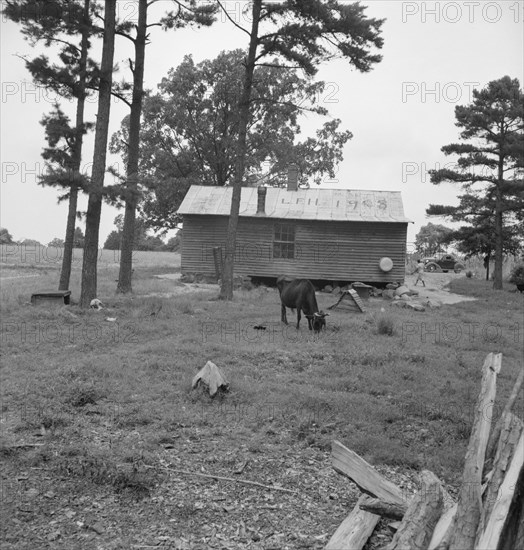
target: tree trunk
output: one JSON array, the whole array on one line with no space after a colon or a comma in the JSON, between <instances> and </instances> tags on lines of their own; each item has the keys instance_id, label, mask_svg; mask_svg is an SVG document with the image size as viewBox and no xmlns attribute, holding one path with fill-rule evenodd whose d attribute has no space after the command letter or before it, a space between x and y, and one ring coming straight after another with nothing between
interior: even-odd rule
<instances>
[{"instance_id":1,"label":"tree trunk","mask_svg":"<svg viewBox=\"0 0 524 550\"><path fill-rule=\"evenodd\" d=\"M138 191L139 151L140 141L140 126L143 98L143 87L146 41L147 37L147 18L148 0L139 0L137 31L134 41L135 51L135 62L133 72L133 92L130 118L126 189L125 210L122 234L119 277L117 291L123 293L132 292L132 258L134 239L137 197Z\"/></svg>"},{"instance_id":2,"label":"tree trunk","mask_svg":"<svg viewBox=\"0 0 524 550\"><path fill-rule=\"evenodd\" d=\"M239 104L239 132L237 145L235 174L233 186L231 208L229 219L221 288L219 298L225 300L231 300L233 296L234 259L242 183L244 178L245 160L247 145L247 129L249 118L251 94L258 38L258 31L262 0L253 0L252 11L252 25L242 95Z\"/></svg>"},{"instance_id":3,"label":"tree trunk","mask_svg":"<svg viewBox=\"0 0 524 550\"><path fill-rule=\"evenodd\" d=\"M74 144L72 154L72 164L69 168L73 178L80 174L84 128L84 112L86 92L87 66L87 60L89 45L90 0L84 0L83 22L81 44L81 51L79 63L79 75L76 114ZM78 194L78 185L73 181L70 189L67 221L61 271L58 290L68 290L69 288L74 244L74 236L76 221Z\"/></svg>"},{"instance_id":4,"label":"tree trunk","mask_svg":"<svg viewBox=\"0 0 524 550\"><path fill-rule=\"evenodd\" d=\"M490 263L491 257L488 253L487 257L486 268L486 281L489 281L490 269Z\"/></svg>"},{"instance_id":5,"label":"tree trunk","mask_svg":"<svg viewBox=\"0 0 524 550\"><path fill-rule=\"evenodd\" d=\"M68 290L70 281L74 243L74 236L76 221L78 194L78 187L73 183L70 188L69 197L68 210L65 239L63 251L62 265L59 282L58 290Z\"/></svg>"},{"instance_id":6,"label":"tree trunk","mask_svg":"<svg viewBox=\"0 0 524 550\"><path fill-rule=\"evenodd\" d=\"M503 290L502 275L503 251L503 216L502 193L501 186L503 182L503 172L504 160L501 156L499 160L498 177L498 182L495 191L496 195L495 204L495 254L494 279L493 288L496 290Z\"/></svg>"},{"instance_id":7,"label":"tree trunk","mask_svg":"<svg viewBox=\"0 0 524 550\"><path fill-rule=\"evenodd\" d=\"M114 50L116 9L116 0L105 0L104 19L104 32L98 103L92 172L86 219L86 226L82 272L81 294L80 303L81 307L89 307L91 300L96 297L97 289L97 267L99 236L99 232L106 159L111 100L111 96Z\"/></svg>"}]
</instances>

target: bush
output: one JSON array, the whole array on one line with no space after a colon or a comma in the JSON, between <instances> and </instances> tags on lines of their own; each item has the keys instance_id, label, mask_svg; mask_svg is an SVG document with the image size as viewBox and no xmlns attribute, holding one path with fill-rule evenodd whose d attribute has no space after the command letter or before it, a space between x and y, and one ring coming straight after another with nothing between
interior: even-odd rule
<instances>
[{"instance_id":1,"label":"bush","mask_svg":"<svg viewBox=\"0 0 524 550\"><path fill-rule=\"evenodd\" d=\"M468 278L472 278L473 276L473 272L469 270L466 273L466 277Z\"/></svg>"},{"instance_id":2,"label":"bush","mask_svg":"<svg viewBox=\"0 0 524 550\"><path fill-rule=\"evenodd\" d=\"M395 329L395 324L394 320L391 316L387 315L382 315L376 319L376 325L378 334L384 334L390 336L394 335Z\"/></svg>"},{"instance_id":3,"label":"bush","mask_svg":"<svg viewBox=\"0 0 524 550\"><path fill-rule=\"evenodd\" d=\"M509 281L511 283L516 285L520 285L524 284L524 263L520 263L522 264L517 264L513 269L510 276Z\"/></svg>"}]
</instances>

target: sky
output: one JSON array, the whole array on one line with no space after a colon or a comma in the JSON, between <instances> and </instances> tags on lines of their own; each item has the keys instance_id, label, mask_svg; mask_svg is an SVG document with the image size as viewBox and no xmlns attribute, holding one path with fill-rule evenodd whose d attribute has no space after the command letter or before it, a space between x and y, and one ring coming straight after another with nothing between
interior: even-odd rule
<instances>
[{"instance_id":1,"label":"sky","mask_svg":"<svg viewBox=\"0 0 524 550\"><path fill-rule=\"evenodd\" d=\"M408 229L408 243L413 241L421 226L429 222L450 224L442 219L425 217L428 204L457 204L461 188L451 184L432 185L426 170L453 165L455 158L443 156L441 146L458 141L459 129L455 126L454 107L471 103L473 90L505 75L524 81L524 1L411 2L391 0L363 0L368 16L387 19L383 26L383 60L368 73L361 74L341 59L320 65L316 78L328 84L319 99L332 116L342 120L341 129L349 129L354 136L344 147L344 159L339 166L334 180L326 178L320 187L402 191L405 215L414 222ZM37 175L46 171L41 153L46 144L40 119L51 110L57 96L34 86L21 56L53 55L53 51L27 42L20 32L20 27L0 16L0 70L1 92L0 115L0 226L7 228L16 240L31 238L46 244L54 238L64 238L67 212L67 203L57 204L57 191L37 185ZM216 57L220 51L247 47L247 36L221 14L212 28L163 31L152 26L146 54L145 87L153 90L170 69L177 66L188 53L198 62ZM115 79L131 78L125 62L131 54L126 39L117 38L115 59L121 69ZM114 227L114 219L121 211L104 204L100 228L101 246ZM128 114L128 106L114 99L111 108L110 135L118 129L121 119ZM241 12L245 2L225 1L229 14L239 25L248 26L251 21ZM118 0L117 15L121 18L136 20L136 1ZM321 124L319 118L302 119L302 138L313 134ZM93 139L90 135L84 149L83 170L90 174ZM154 6L150 22L174 6L170 0L162 0ZM95 120L96 96L88 101L87 120ZM62 108L74 121L74 103L62 100ZM108 165L124 168L118 156L108 155ZM87 197L79 200L79 211L87 210ZM107 175L106 183L112 183L112 176ZM94 57L101 51L97 45ZM84 221L77 224L84 230Z\"/></svg>"}]
</instances>

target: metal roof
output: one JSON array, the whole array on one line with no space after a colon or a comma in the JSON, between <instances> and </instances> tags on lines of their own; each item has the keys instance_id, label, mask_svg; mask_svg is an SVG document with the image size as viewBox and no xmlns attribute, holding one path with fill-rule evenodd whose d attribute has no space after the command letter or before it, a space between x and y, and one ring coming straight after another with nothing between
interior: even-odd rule
<instances>
[{"instance_id":1,"label":"metal roof","mask_svg":"<svg viewBox=\"0 0 524 550\"><path fill-rule=\"evenodd\" d=\"M322 189L318 188L291 190L280 188L266 187L265 218L280 219L326 220L335 221L398 222L412 222L404 214L400 191L374 191L346 189ZM192 185L178 210L178 214L187 214L229 216L231 207L232 187L202 186ZM257 187L242 187L241 194L240 217L264 217L257 214Z\"/></svg>"}]
</instances>

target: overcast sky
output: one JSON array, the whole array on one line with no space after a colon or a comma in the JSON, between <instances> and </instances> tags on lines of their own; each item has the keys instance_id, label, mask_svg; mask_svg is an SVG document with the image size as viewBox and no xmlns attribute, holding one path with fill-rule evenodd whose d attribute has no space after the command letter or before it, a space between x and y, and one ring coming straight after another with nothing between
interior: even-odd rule
<instances>
[{"instance_id":1,"label":"overcast sky","mask_svg":"<svg viewBox=\"0 0 524 550\"><path fill-rule=\"evenodd\" d=\"M432 186L426 171L454 161L440 152L440 147L459 139L454 117L454 106L470 104L472 88L483 88L488 82L506 75L524 81L524 1L474 2L412 2L367 0L368 16L387 19L383 27L383 61L367 74L358 73L341 60L320 66L317 78L328 83L321 99L332 115L342 120L342 127L355 135L345 146L344 157L334 181L325 180L321 187L390 190L401 190L406 215L415 222L409 227L408 241L413 241L420 227L429 221L444 223L439 219L427 220L425 210L430 203L453 204L460 189L451 185ZM55 95L35 88L20 56L34 56L47 51L41 46L33 47L23 39L18 26L3 18L0 29L1 113L1 200L0 225L7 228L16 240L34 238L45 244L55 237L64 238L67 209L66 203L58 205L56 190L38 187L35 176L45 168L40 153L45 144L43 128L38 121L51 110ZM196 62L215 57L222 50L247 47L246 35L234 27L223 14L211 29L167 31L152 28L146 55L145 83L147 88L154 89L170 68L178 66L184 55L191 53ZM130 52L125 40L117 37L115 57L121 68L117 79L130 76L125 64ZM113 227L113 219L120 212L104 204L100 231L101 245ZM115 100L112 104L110 133L115 132L129 108ZM136 1L120 0L117 14L122 18L136 18ZM230 14L239 24L249 25L242 15L242 2L226 2ZM313 135L319 120L305 119L302 125L304 135ZM83 164L88 172L92 159L92 136L87 141ZM150 21L171 7L172 2L164 0L156 5ZM97 102L95 97L89 101L87 120L94 120ZM63 101L63 109L74 119L74 104ZM117 156L108 156L110 165L121 162ZM78 205L81 211L88 207L84 196Z\"/></svg>"}]
</instances>

